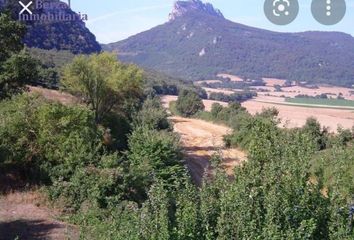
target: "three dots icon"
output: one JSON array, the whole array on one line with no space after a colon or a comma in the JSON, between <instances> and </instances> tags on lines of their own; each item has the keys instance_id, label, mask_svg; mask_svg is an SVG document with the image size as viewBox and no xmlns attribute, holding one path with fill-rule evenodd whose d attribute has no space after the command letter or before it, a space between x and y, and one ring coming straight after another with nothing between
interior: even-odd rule
<instances>
[{"instance_id":1,"label":"three dots icon","mask_svg":"<svg viewBox=\"0 0 354 240\"><path fill-rule=\"evenodd\" d=\"M333 25L339 23L344 17L346 13L346 4L345 0L313 0L312 2L311 9L313 17L320 23L324 25Z\"/></svg>"},{"instance_id":2,"label":"three dots icon","mask_svg":"<svg viewBox=\"0 0 354 240\"><path fill-rule=\"evenodd\" d=\"M331 0L326 0L327 5L326 8L327 12L326 13L327 16L331 16Z\"/></svg>"}]
</instances>

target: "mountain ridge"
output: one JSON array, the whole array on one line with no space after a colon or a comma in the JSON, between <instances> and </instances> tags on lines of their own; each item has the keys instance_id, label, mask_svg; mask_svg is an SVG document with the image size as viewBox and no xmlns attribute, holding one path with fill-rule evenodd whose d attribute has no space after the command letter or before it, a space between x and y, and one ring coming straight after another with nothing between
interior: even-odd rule
<instances>
[{"instance_id":1,"label":"mountain ridge","mask_svg":"<svg viewBox=\"0 0 354 240\"><path fill-rule=\"evenodd\" d=\"M282 33L248 26L230 21L212 11L212 15L202 7L198 12L195 8L183 12L167 22L118 42L109 44L103 46L103 50L116 52L121 60L133 63L167 73L167 74L191 80L199 80L213 78L219 73L226 73L254 78L271 77L281 78L298 81L307 81L311 83L328 83L334 85L350 86L354 84L354 50L354 38L349 34L337 32L331 32L311 31L295 33ZM189 0L194 4L199 1L198 6L206 6L200 0ZM174 10L180 2L184 3L187 1L177 1Z\"/></svg>"}]
</instances>

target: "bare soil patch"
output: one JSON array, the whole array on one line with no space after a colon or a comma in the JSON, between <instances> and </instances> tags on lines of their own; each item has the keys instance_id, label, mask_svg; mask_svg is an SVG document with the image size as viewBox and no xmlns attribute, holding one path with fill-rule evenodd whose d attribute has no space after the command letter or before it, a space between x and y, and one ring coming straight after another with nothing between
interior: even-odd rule
<instances>
[{"instance_id":1,"label":"bare soil patch","mask_svg":"<svg viewBox=\"0 0 354 240\"><path fill-rule=\"evenodd\" d=\"M222 81L220 80L203 80L201 81L196 81L195 83L196 85L200 85L204 83L210 84L217 83L222 83Z\"/></svg>"},{"instance_id":2,"label":"bare soil patch","mask_svg":"<svg viewBox=\"0 0 354 240\"><path fill-rule=\"evenodd\" d=\"M16 239L27 240L47 239L54 240L79 239L79 231L77 227L56 220L59 215L56 211L49 209L44 206L42 206L43 198L42 194L38 191L26 191L24 192L19 192L11 193L6 195L0 196L0 240L11 240Z\"/></svg>"},{"instance_id":3,"label":"bare soil patch","mask_svg":"<svg viewBox=\"0 0 354 240\"><path fill-rule=\"evenodd\" d=\"M79 100L75 97L73 95L55 90L47 89L40 87L28 86L29 90L31 93L35 93L41 95L46 99L52 101L59 102L66 105L72 104L79 103Z\"/></svg>"},{"instance_id":4,"label":"bare soil patch","mask_svg":"<svg viewBox=\"0 0 354 240\"><path fill-rule=\"evenodd\" d=\"M261 102L265 100L261 98L248 101L242 104L251 114L255 114L265 108L276 107L279 111L279 116L281 119L281 126L288 128L302 127L306 122L309 117L314 117L324 126L329 127L331 132L336 132L339 125L345 128L352 128L354 124L354 111L348 110L335 109L325 108L315 108L303 107L287 105L280 105L275 103L267 102ZM278 103L282 103L280 99Z\"/></svg>"},{"instance_id":5,"label":"bare soil patch","mask_svg":"<svg viewBox=\"0 0 354 240\"><path fill-rule=\"evenodd\" d=\"M345 99L350 100L354 100L354 89L346 88L342 87L320 86L318 87L320 88L309 88L298 86L287 87L283 87L281 92L276 92L273 86L268 86L264 87L260 86L252 87L252 89L263 90L269 91L267 92L257 91L258 95L267 95L279 97L289 97L293 98L298 95L303 94L301 95L306 95L314 97L318 95L324 94L328 94L328 97L336 98L341 94Z\"/></svg>"},{"instance_id":6,"label":"bare soil patch","mask_svg":"<svg viewBox=\"0 0 354 240\"><path fill-rule=\"evenodd\" d=\"M181 141L184 151L186 159L186 163L196 184L201 184L202 179L205 174L209 175L212 170L209 161L214 154L220 154L223 160L222 166L223 166L228 174L232 175L234 167L247 159L246 154L238 149L228 149L224 147L223 136L231 132L229 128L211 123L202 120L182 118L183 117L172 117L171 119L174 124L174 131L178 133L181 137Z\"/></svg>"},{"instance_id":7,"label":"bare soil patch","mask_svg":"<svg viewBox=\"0 0 354 240\"><path fill-rule=\"evenodd\" d=\"M260 96L255 99L247 101L242 104L251 114L255 114L261 112L265 108L269 108L274 107L279 110L279 117L281 118L281 122L280 127L291 128L302 127L306 122L309 117L314 117L324 126L329 127L331 132L336 132L338 126L350 129L354 126L354 111L338 109L326 108L304 107L288 105L281 105L286 104L284 98L276 97ZM162 102L165 108L169 108L169 102L178 100L176 96L162 96ZM224 106L228 106L228 104L224 102L213 101L207 100L202 101L206 107L206 111L210 111L213 103L217 102Z\"/></svg>"},{"instance_id":8,"label":"bare soil patch","mask_svg":"<svg viewBox=\"0 0 354 240\"><path fill-rule=\"evenodd\" d=\"M284 86L284 85L286 82L287 81L283 79L271 78L263 78L263 80L266 84L267 87L273 87L277 85Z\"/></svg>"},{"instance_id":9,"label":"bare soil patch","mask_svg":"<svg viewBox=\"0 0 354 240\"><path fill-rule=\"evenodd\" d=\"M232 90L224 89L206 88L205 87L203 88L208 94L209 96L212 93L222 93L228 95L234 94L237 91Z\"/></svg>"}]
</instances>

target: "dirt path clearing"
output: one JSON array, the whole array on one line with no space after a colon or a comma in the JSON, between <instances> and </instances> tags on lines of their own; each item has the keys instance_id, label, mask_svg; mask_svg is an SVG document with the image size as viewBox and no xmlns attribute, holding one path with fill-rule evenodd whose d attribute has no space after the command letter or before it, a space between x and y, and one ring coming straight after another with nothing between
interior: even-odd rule
<instances>
[{"instance_id":1,"label":"dirt path clearing","mask_svg":"<svg viewBox=\"0 0 354 240\"><path fill-rule=\"evenodd\" d=\"M209 161L212 155L219 152L222 156L223 160L223 165L228 173L231 174L235 166L246 159L246 154L237 149L225 149L223 141L223 136L231 132L229 128L204 121L195 119L190 119L179 117L172 117L171 119L174 124L174 131L180 134L182 143L187 160L187 165L194 180L199 184L201 183L203 175L206 170L210 171L210 165Z\"/></svg>"},{"instance_id":2,"label":"dirt path clearing","mask_svg":"<svg viewBox=\"0 0 354 240\"><path fill-rule=\"evenodd\" d=\"M79 239L79 235L78 230L74 227L55 220L55 217L50 210L43 207L38 207L36 198L39 196L34 192L19 192L17 193L12 193L4 196L0 196L0 240L12 240L16 239L23 240L44 240L42 239L56 240Z\"/></svg>"}]
</instances>

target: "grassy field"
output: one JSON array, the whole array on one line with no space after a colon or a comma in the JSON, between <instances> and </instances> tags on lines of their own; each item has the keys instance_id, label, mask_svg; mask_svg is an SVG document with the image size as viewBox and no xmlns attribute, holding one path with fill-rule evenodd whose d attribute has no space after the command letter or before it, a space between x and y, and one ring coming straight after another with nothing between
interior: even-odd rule
<instances>
[{"instance_id":1,"label":"grassy field","mask_svg":"<svg viewBox=\"0 0 354 240\"><path fill-rule=\"evenodd\" d=\"M329 106L333 106L350 107L354 107L354 101L349 100L337 99L323 99L305 98L286 98L286 102L296 104L318 105Z\"/></svg>"}]
</instances>

